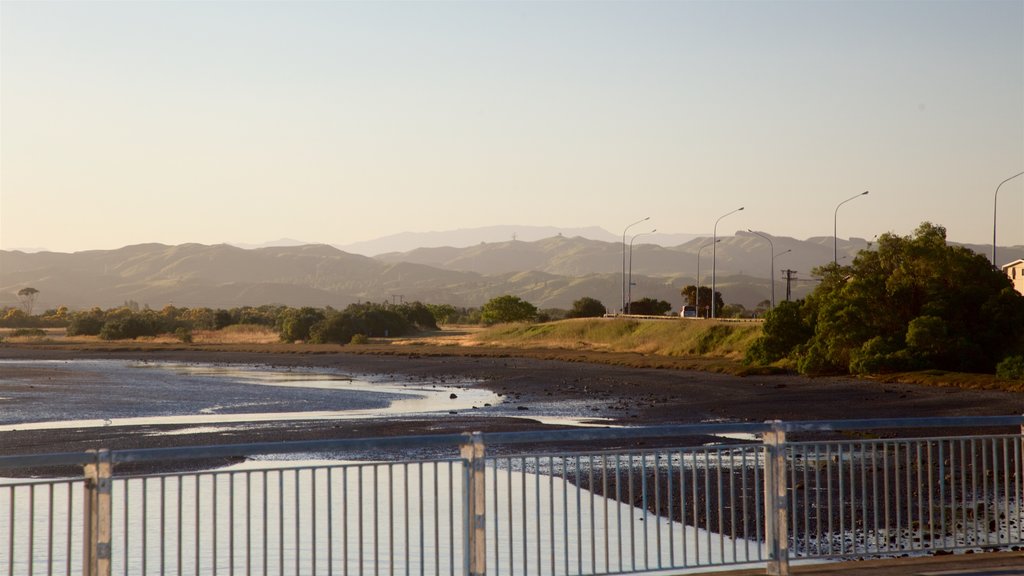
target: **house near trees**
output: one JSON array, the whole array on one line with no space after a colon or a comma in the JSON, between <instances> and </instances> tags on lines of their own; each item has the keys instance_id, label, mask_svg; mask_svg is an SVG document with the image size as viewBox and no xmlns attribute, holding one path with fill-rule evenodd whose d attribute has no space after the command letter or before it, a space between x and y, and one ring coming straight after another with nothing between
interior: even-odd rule
<instances>
[{"instance_id":1,"label":"house near trees","mask_svg":"<svg viewBox=\"0 0 1024 576\"><path fill-rule=\"evenodd\" d=\"M1024 259L1019 259L1002 266L1002 270L1010 279L1013 284L1015 290L1024 295Z\"/></svg>"}]
</instances>

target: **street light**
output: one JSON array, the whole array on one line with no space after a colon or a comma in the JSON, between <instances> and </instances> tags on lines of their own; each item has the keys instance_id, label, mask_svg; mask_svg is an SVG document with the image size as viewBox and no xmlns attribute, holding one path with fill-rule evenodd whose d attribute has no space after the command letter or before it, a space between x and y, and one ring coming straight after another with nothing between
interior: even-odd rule
<instances>
[{"instance_id":1,"label":"street light","mask_svg":"<svg viewBox=\"0 0 1024 576\"><path fill-rule=\"evenodd\" d=\"M623 231L622 242L622 290L621 299L622 297L620 312L625 312L626 306L626 233L628 229L635 225L650 219L650 217L646 217L625 227Z\"/></svg>"},{"instance_id":2,"label":"street light","mask_svg":"<svg viewBox=\"0 0 1024 576\"><path fill-rule=\"evenodd\" d=\"M714 241L712 245L713 255L713 268L712 291L711 295L712 299L711 312L711 317L713 320L716 316L715 306L716 290L716 275L717 253L717 226L720 220L732 214L743 210L745 207L741 207L719 217L716 221L714 227Z\"/></svg>"},{"instance_id":3,"label":"street light","mask_svg":"<svg viewBox=\"0 0 1024 576\"><path fill-rule=\"evenodd\" d=\"M997 186L994 197L993 218L993 232L992 255L992 264L994 268L998 268L996 261L996 226L997 202L999 189L1002 185L1011 180L1024 174L1024 172L1020 172L1010 177L1003 181Z\"/></svg>"},{"instance_id":4,"label":"street light","mask_svg":"<svg viewBox=\"0 0 1024 576\"><path fill-rule=\"evenodd\" d=\"M838 204L835 210L834 217L834 264L838 264L837 249L837 216L839 208L844 204L853 200L859 197L869 194L869 191L865 191L861 193L854 196L843 201Z\"/></svg>"},{"instance_id":5,"label":"street light","mask_svg":"<svg viewBox=\"0 0 1024 576\"><path fill-rule=\"evenodd\" d=\"M698 249L696 280L696 289L695 306L698 317L700 317L699 305L700 271L700 254L703 249L721 241L720 239L716 239L706 244Z\"/></svg>"},{"instance_id":6,"label":"street light","mask_svg":"<svg viewBox=\"0 0 1024 576\"><path fill-rule=\"evenodd\" d=\"M749 232L762 238L768 241L770 248L771 262L770 266L771 276L771 309L775 308L775 291L774 260L775 256L773 243L770 237L764 234L748 229Z\"/></svg>"},{"instance_id":7,"label":"street light","mask_svg":"<svg viewBox=\"0 0 1024 576\"><path fill-rule=\"evenodd\" d=\"M632 282L632 255L633 241L638 237L643 235L652 234L657 230L653 229L649 232L643 232L633 235L630 240L629 247L629 267L628 284L627 297L626 312L628 315L632 300L631 294Z\"/></svg>"}]
</instances>

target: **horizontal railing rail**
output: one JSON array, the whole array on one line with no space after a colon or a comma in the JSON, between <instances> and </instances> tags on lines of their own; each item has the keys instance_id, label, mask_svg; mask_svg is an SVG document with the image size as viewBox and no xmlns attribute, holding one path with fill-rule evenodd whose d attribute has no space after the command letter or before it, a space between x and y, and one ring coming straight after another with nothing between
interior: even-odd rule
<instances>
[{"instance_id":1,"label":"horizontal railing rail","mask_svg":"<svg viewBox=\"0 0 1024 576\"><path fill-rule=\"evenodd\" d=\"M508 574L567 575L612 574L764 563L772 574L787 574L790 559L830 560L1021 546L1024 542L1024 416L993 416L679 425L389 437L0 456L0 522L0 572L17 575L83 572L88 575L193 573L356 574ZM17 478L12 476L77 468L83 469L79 477Z\"/></svg>"}]
</instances>

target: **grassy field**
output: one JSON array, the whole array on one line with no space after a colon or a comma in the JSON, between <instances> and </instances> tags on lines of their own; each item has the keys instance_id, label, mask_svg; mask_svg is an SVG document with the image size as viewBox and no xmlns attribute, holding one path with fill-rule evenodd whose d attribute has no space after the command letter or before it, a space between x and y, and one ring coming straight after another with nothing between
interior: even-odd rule
<instances>
[{"instance_id":1,"label":"grassy field","mask_svg":"<svg viewBox=\"0 0 1024 576\"><path fill-rule=\"evenodd\" d=\"M761 323L740 323L709 320L654 320L615 318L586 318L539 324L513 324L496 326L477 333L468 340L479 345L515 348L541 348L606 352L625 352L673 357L694 356L710 356L724 359L741 360L747 347L761 332Z\"/></svg>"}]
</instances>

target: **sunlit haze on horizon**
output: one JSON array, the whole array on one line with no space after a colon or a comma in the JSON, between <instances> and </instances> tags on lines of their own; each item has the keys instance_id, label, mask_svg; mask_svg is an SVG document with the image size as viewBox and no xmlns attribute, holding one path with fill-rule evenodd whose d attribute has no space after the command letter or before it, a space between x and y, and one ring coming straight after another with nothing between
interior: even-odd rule
<instances>
[{"instance_id":1,"label":"sunlit haze on horizon","mask_svg":"<svg viewBox=\"0 0 1024 576\"><path fill-rule=\"evenodd\" d=\"M710 233L718 217L744 206L718 225L719 236L750 228L781 237L831 236L838 203L870 190L838 210L838 236L869 238L885 232L908 234L924 220L944 225L953 242L992 243L994 193L999 182L1024 170L1024 1L554 2L1 2L0 6L0 249L101 250L145 242L258 243L285 237L341 245L397 233L508 225L600 227L614 234L645 215L661 233ZM1024 175L1004 183L998 197L998 244L1024 246L1024 182Z\"/></svg>"}]
</instances>

